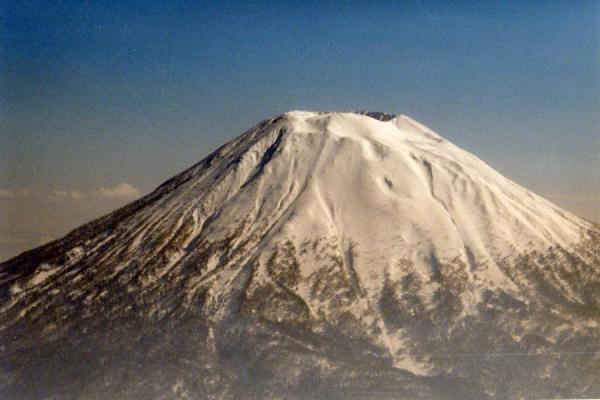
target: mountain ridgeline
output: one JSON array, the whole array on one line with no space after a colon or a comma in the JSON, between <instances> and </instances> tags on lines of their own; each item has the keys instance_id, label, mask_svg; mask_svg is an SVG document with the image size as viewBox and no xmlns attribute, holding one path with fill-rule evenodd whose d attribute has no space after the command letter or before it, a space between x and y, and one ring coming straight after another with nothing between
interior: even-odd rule
<instances>
[{"instance_id":1,"label":"mountain ridgeline","mask_svg":"<svg viewBox=\"0 0 600 400\"><path fill-rule=\"evenodd\" d=\"M600 397L600 229L521 187L419 123L407 117L373 112L343 113L292 111L262 122L141 199L77 229L61 239L0 264L0 397L8 399L351 399Z\"/></svg>"}]
</instances>

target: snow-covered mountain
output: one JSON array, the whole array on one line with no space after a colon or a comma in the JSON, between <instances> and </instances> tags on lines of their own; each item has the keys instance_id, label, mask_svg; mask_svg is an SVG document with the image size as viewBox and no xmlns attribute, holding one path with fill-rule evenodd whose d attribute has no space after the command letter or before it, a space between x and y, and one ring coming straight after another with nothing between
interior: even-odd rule
<instances>
[{"instance_id":1,"label":"snow-covered mountain","mask_svg":"<svg viewBox=\"0 0 600 400\"><path fill-rule=\"evenodd\" d=\"M76 230L61 239L0 264L0 394L4 398L140 398L299 398L508 398L600 396L600 228L565 211L507 179L475 157L410 118L379 113L328 113L293 111L262 122L136 202Z\"/></svg>"}]
</instances>

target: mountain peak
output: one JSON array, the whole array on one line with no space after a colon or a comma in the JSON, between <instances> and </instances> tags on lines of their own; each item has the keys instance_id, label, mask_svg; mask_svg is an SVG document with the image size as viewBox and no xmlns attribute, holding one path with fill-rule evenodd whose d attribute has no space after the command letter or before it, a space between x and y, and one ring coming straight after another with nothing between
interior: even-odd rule
<instances>
[{"instance_id":1,"label":"mountain peak","mask_svg":"<svg viewBox=\"0 0 600 400\"><path fill-rule=\"evenodd\" d=\"M263 133L269 131L269 127L277 125L281 129L300 134L304 133L317 132L324 134L329 134L340 137L365 137L387 135L391 138L396 136L398 141L401 138L413 140L422 140L442 142L443 138L424 125L405 115L395 115L382 112L360 111L352 112L314 111L292 110L262 122L256 128L261 129Z\"/></svg>"}]
</instances>

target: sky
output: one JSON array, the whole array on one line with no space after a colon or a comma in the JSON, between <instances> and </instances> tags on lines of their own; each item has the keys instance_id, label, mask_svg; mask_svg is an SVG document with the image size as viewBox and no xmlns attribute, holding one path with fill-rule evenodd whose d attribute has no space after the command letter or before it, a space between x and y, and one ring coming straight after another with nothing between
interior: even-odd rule
<instances>
[{"instance_id":1,"label":"sky","mask_svg":"<svg viewBox=\"0 0 600 400\"><path fill-rule=\"evenodd\" d=\"M0 4L0 260L59 236L146 193L261 120L292 109L321 110L370 110L407 114L477 156L508 177L582 217L600 222L600 1L439 2L415 1L216 1L53 1L10 1Z\"/></svg>"}]
</instances>

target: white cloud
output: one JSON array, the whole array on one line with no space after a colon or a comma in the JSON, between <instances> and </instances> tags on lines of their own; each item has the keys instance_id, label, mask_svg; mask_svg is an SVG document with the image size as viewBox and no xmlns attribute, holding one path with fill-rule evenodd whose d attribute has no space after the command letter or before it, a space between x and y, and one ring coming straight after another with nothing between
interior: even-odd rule
<instances>
[{"instance_id":1,"label":"white cloud","mask_svg":"<svg viewBox=\"0 0 600 400\"><path fill-rule=\"evenodd\" d=\"M127 183L121 183L111 188L100 188L95 192L91 193L97 197L104 198L135 198L140 196L140 191L133 186Z\"/></svg>"},{"instance_id":2,"label":"white cloud","mask_svg":"<svg viewBox=\"0 0 600 400\"><path fill-rule=\"evenodd\" d=\"M112 187L101 187L97 189L88 191L66 190L57 190L50 193L36 192L27 189L15 190L0 189L0 199L7 199L44 198L51 200L76 200L97 199L120 200L131 200L141 196L140 191L132 185L127 183L120 183Z\"/></svg>"},{"instance_id":3,"label":"white cloud","mask_svg":"<svg viewBox=\"0 0 600 400\"><path fill-rule=\"evenodd\" d=\"M73 190L65 191L53 191L53 196L66 199L78 200L91 199L112 199L116 200L127 199L133 199L139 197L141 194L139 190L132 185L127 183L121 183L111 187L101 187L95 190L85 192Z\"/></svg>"},{"instance_id":4,"label":"white cloud","mask_svg":"<svg viewBox=\"0 0 600 400\"><path fill-rule=\"evenodd\" d=\"M65 191L59 190L61 191L53 191L52 195L60 198L69 199L81 199L85 197L86 197L85 193L77 191L72 190L70 191Z\"/></svg>"}]
</instances>

